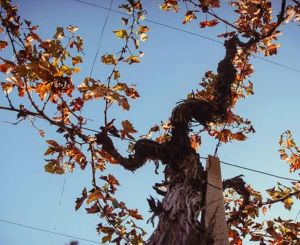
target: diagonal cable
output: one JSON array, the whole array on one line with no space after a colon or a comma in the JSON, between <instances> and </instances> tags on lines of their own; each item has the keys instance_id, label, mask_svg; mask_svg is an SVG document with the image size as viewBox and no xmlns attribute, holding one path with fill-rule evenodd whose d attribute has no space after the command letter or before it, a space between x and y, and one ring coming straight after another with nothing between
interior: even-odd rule
<instances>
[{"instance_id":1,"label":"diagonal cable","mask_svg":"<svg viewBox=\"0 0 300 245\"><path fill-rule=\"evenodd\" d=\"M109 15L112 10L112 8L113 0L111 0L109 8L107 8L108 11L102 28L101 31L99 40L96 53L93 61L90 73L89 77L90 76L91 78L95 64L96 61L99 53L100 48L104 33L105 29L106 26L108 21Z\"/></svg>"},{"instance_id":2,"label":"diagonal cable","mask_svg":"<svg viewBox=\"0 0 300 245\"><path fill-rule=\"evenodd\" d=\"M157 21L149 19L145 19L144 21L170 29L178 31L184 33L194 36L211 41L217 43L222 44L223 46L223 42L219 40L209 37L200 34L195 32L189 31L169 25L161 23ZM294 72L300 73L300 69L286 65L283 64L278 62L272 61L263 57L261 57L257 55L253 55L253 57L272 64L283 68ZM81 0L73 0L73 1L92 6L98 8L108 10L112 12L117 13L123 15L129 15L125 13L117 10L115 10L107 7Z\"/></svg>"}]
</instances>

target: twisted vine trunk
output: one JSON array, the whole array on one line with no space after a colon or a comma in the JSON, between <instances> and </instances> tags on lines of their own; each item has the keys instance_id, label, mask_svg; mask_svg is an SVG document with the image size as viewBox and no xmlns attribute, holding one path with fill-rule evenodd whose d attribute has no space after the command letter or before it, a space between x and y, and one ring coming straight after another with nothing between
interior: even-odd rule
<instances>
[{"instance_id":1,"label":"twisted vine trunk","mask_svg":"<svg viewBox=\"0 0 300 245\"><path fill-rule=\"evenodd\" d=\"M168 187L168 190L161 205L163 210L158 214L159 222L156 229L147 243L148 245L177 244L206 244L202 242L205 240L206 234L204 227L202 227L200 217L201 209L205 190L204 189L204 172L199 161L199 155L194 153L190 153L183 159L179 168L170 170L169 177L172 185Z\"/></svg>"},{"instance_id":2,"label":"twisted vine trunk","mask_svg":"<svg viewBox=\"0 0 300 245\"><path fill-rule=\"evenodd\" d=\"M200 216L201 212L204 208L205 185L206 181L206 174L199 160L199 156L191 146L189 136L189 129L191 121L196 121L205 127L210 123L225 123L228 112L232 103L232 85L235 81L237 72L234 66L233 61L237 53L237 46L242 44L236 36L235 36L225 42L226 53L224 58L219 62L217 71L218 75L214 87L213 99L209 101L198 99L189 99L181 103L174 108L170 120L172 127L172 136L169 142L162 144L146 139L141 139L136 142L134 150L134 154L126 158L121 155L114 146L105 129L97 135L97 142L102 145L102 149L114 157L125 169L133 171L139 168L145 164L147 160L161 161L165 166L165 182L161 185L166 189L166 193L156 189L159 193L164 195L162 202L156 201L152 198L148 200L153 215L151 219L158 216L159 222L154 232L147 242L148 245L187 245L214 244L213 238L210 235L210 231L202 225Z\"/></svg>"}]
</instances>

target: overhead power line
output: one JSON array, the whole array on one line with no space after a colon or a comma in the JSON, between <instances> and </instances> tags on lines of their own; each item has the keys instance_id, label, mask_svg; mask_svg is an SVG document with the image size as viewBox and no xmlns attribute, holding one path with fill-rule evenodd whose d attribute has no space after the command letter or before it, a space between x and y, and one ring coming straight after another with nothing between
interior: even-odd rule
<instances>
[{"instance_id":1,"label":"overhead power line","mask_svg":"<svg viewBox=\"0 0 300 245\"><path fill-rule=\"evenodd\" d=\"M101 32L98 44L97 49L92 65L90 73L90 78L92 75L95 64L100 48L104 33L106 25L107 25L107 20L108 22L109 15L112 9L111 9L113 2L113 0L111 0L109 8L106 10L108 10L103 26L101 30Z\"/></svg>"},{"instance_id":2,"label":"overhead power line","mask_svg":"<svg viewBox=\"0 0 300 245\"><path fill-rule=\"evenodd\" d=\"M298 182L300 181L300 178L299 180L291 178L281 176L266 172L254 169L249 168L239 165L226 162L222 161L219 162L222 163L222 164L238 168L243 169L249 171L250 171L261 174L276 178L286 180ZM207 160L209 158L205 157L201 157L199 158Z\"/></svg>"},{"instance_id":3,"label":"overhead power line","mask_svg":"<svg viewBox=\"0 0 300 245\"><path fill-rule=\"evenodd\" d=\"M26 225L19 223L6 220L2 219L0 219L0 223L1 222L14 225L21 227L38 231L42 232L56 235L61 236L78 240L88 242L95 244L103 244L105 243L96 242L98 241L91 240L84 238L76 236L66 234L52 231L44 229L37 227Z\"/></svg>"},{"instance_id":4,"label":"overhead power line","mask_svg":"<svg viewBox=\"0 0 300 245\"><path fill-rule=\"evenodd\" d=\"M216 39L202 35L201 34L185 30L184 29L165 24L149 19L145 19L144 21L168 28L174 30L184 33L194 36L211 41L217 43L222 44L224 43ZM252 55L256 58L272 64L295 72L300 73L300 69L295 68L287 65L282 64L278 62L272 61L263 57L261 57L257 55ZM117 13L122 15L126 15L128 16L129 14L116 10L107 7L92 3L81 0L73 0L76 2L82 3L94 7L102 9L109 10L112 12Z\"/></svg>"}]
</instances>

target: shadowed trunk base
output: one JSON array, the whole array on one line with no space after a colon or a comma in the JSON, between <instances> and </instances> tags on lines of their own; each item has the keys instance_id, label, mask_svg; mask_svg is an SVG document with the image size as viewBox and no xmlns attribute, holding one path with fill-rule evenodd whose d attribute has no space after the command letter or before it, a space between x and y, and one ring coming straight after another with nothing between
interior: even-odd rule
<instances>
[{"instance_id":1,"label":"shadowed trunk base","mask_svg":"<svg viewBox=\"0 0 300 245\"><path fill-rule=\"evenodd\" d=\"M149 239L146 244L149 245L193 245L206 244L209 239L205 230L201 223L200 217L203 205L205 173L199 159L199 154L191 153L186 156L178 167L172 167L172 163L166 171L166 175L167 181L171 184L167 187L167 191L162 201L160 213L158 214L159 222L155 230Z\"/></svg>"}]
</instances>

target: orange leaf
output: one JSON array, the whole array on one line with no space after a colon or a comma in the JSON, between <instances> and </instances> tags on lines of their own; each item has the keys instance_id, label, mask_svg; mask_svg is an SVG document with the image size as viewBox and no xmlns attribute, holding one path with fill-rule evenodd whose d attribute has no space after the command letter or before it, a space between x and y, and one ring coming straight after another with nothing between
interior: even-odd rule
<instances>
[{"instance_id":1,"label":"orange leaf","mask_svg":"<svg viewBox=\"0 0 300 245\"><path fill-rule=\"evenodd\" d=\"M185 17L183 21L183 24L185 24L191 21L192 21L192 20L197 18L193 11L187 11L185 15Z\"/></svg>"},{"instance_id":2,"label":"orange leaf","mask_svg":"<svg viewBox=\"0 0 300 245\"><path fill-rule=\"evenodd\" d=\"M111 185L119 185L119 182L118 181L113 175L109 174L107 178L107 182Z\"/></svg>"},{"instance_id":3,"label":"orange leaf","mask_svg":"<svg viewBox=\"0 0 300 245\"><path fill-rule=\"evenodd\" d=\"M191 147L196 151L197 151L201 143L201 137L198 135L192 135L190 138Z\"/></svg>"},{"instance_id":4,"label":"orange leaf","mask_svg":"<svg viewBox=\"0 0 300 245\"><path fill-rule=\"evenodd\" d=\"M214 20L200 22L199 25L200 23L200 28L211 27L212 27L218 24L219 23L217 19L212 19Z\"/></svg>"},{"instance_id":5,"label":"orange leaf","mask_svg":"<svg viewBox=\"0 0 300 245\"><path fill-rule=\"evenodd\" d=\"M91 204L90 203L101 198L103 198L103 196L100 190L101 189L93 189L92 193L88 196L87 203L87 204Z\"/></svg>"}]
</instances>

